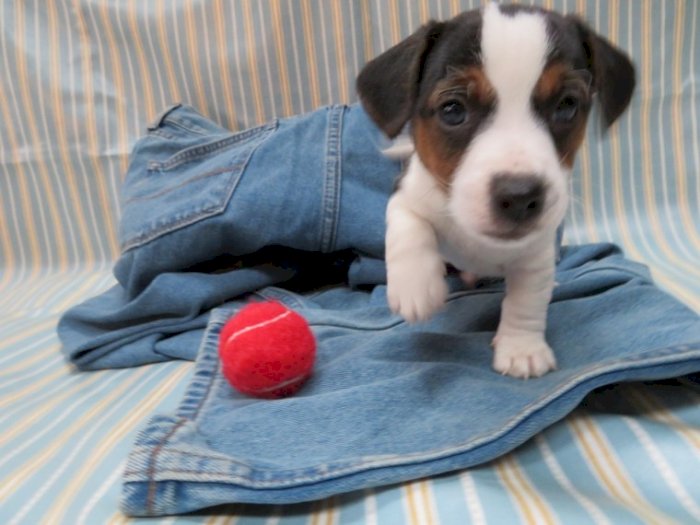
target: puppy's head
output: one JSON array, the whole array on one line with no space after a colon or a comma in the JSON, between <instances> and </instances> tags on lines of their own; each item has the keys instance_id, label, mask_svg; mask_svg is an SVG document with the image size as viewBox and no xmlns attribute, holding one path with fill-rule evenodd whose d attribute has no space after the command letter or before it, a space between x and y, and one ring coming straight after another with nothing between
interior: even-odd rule
<instances>
[{"instance_id":1,"label":"puppy's head","mask_svg":"<svg viewBox=\"0 0 700 525\"><path fill-rule=\"evenodd\" d=\"M431 22L366 65L358 77L358 91L365 110L385 133L394 138L409 121L417 155L424 169L448 195L449 211L459 226L467 232L501 243L522 239L535 232L555 228L562 221L568 204L567 179L581 141L594 97L599 101L603 128L609 127L627 107L634 88L634 69L628 57L577 19L536 8L491 4L483 9L466 12L446 22Z\"/></svg>"}]
</instances>

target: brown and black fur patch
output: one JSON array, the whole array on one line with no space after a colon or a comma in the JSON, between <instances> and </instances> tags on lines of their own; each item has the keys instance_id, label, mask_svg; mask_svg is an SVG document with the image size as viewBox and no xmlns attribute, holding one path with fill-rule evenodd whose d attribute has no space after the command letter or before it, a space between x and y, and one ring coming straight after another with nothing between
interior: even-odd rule
<instances>
[{"instance_id":1,"label":"brown and black fur patch","mask_svg":"<svg viewBox=\"0 0 700 525\"><path fill-rule=\"evenodd\" d=\"M590 74L585 70L576 70L568 63L561 61L555 61L545 67L534 89L532 97L534 110L545 123L549 129L559 156L560 163L569 169L573 166L576 154L584 138L587 120L591 104ZM577 109L573 118L569 121L561 121L556 119L556 112L562 105L571 104L572 100L576 102Z\"/></svg>"},{"instance_id":2,"label":"brown and black fur patch","mask_svg":"<svg viewBox=\"0 0 700 525\"><path fill-rule=\"evenodd\" d=\"M496 101L496 93L479 64L460 67L449 66L447 75L436 83L430 93L425 97L416 117L412 120L414 143L418 154L422 162L443 188L447 189L451 182L452 176L464 152L477 132L494 109ZM456 126L447 125L440 118L441 107L455 101L464 107L466 114L464 122Z\"/></svg>"}]
</instances>

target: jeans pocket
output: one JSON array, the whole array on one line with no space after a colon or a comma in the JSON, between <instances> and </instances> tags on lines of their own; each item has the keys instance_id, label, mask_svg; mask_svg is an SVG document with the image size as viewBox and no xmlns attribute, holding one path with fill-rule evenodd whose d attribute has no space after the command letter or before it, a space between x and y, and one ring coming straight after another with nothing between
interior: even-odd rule
<instances>
[{"instance_id":1,"label":"jeans pocket","mask_svg":"<svg viewBox=\"0 0 700 525\"><path fill-rule=\"evenodd\" d=\"M277 128L277 121L262 126L235 133L220 127L186 106L174 106L149 127L149 133L135 145L122 191L122 218L120 226L120 242L124 251L151 241L165 234L223 212L230 200L252 154Z\"/></svg>"}]
</instances>

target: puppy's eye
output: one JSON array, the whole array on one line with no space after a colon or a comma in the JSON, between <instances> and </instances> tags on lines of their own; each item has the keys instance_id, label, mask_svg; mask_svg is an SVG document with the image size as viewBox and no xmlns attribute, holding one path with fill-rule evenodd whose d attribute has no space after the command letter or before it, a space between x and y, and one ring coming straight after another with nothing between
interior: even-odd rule
<instances>
[{"instance_id":1,"label":"puppy's eye","mask_svg":"<svg viewBox=\"0 0 700 525\"><path fill-rule=\"evenodd\" d=\"M456 100L451 100L442 104L439 109L439 116L444 123L450 126L456 126L461 124L466 120L467 114L466 109L462 103Z\"/></svg>"},{"instance_id":2,"label":"puppy's eye","mask_svg":"<svg viewBox=\"0 0 700 525\"><path fill-rule=\"evenodd\" d=\"M572 121L578 113L579 107L579 103L578 99L572 96L564 96L558 103L552 114L551 120L555 123L565 124Z\"/></svg>"}]
</instances>

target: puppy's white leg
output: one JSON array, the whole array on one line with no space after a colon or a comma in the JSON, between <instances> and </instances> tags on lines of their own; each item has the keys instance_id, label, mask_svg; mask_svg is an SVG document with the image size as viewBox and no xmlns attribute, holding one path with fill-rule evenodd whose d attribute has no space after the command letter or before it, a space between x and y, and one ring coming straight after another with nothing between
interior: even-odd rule
<instances>
[{"instance_id":1,"label":"puppy's white leg","mask_svg":"<svg viewBox=\"0 0 700 525\"><path fill-rule=\"evenodd\" d=\"M493 342L495 354L493 364L494 369L504 374L524 378L543 375L557 366L553 352L545 340L544 335L546 324L547 310L551 297L554 284L554 253L545 249L546 254L542 253L538 258L516 268L506 269L506 295L503 302L500 324Z\"/></svg>"},{"instance_id":2,"label":"puppy's white leg","mask_svg":"<svg viewBox=\"0 0 700 525\"><path fill-rule=\"evenodd\" d=\"M389 305L394 312L399 314L409 322L413 322L426 320L444 304L448 293L448 289L445 279L446 270L444 261L439 253L437 237L431 224L408 207L405 198L399 189L390 199L387 209L386 258L387 270L387 293Z\"/></svg>"}]
</instances>

